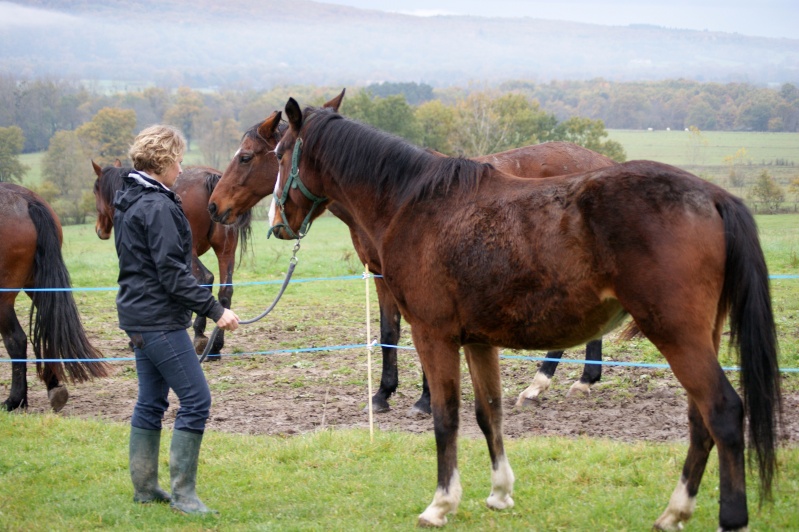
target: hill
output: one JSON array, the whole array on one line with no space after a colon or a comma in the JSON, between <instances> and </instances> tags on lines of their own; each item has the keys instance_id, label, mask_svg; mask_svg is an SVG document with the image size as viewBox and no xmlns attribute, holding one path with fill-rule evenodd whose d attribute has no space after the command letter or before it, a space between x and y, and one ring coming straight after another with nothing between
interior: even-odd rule
<instances>
[{"instance_id":1,"label":"hill","mask_svg":"<svg viewBox=\"0 0 799 532\"><path fill-rule=\"evenodd\" d=\"M740 81L764 85L799 81L799 39L774 39L708 31L677 30L654 26L606 26L523 18L514 19L452 16L420 17L357 9L310 1L176 0L165 2L150 0L31 0L24 2L0 2L0 71L37 77L45 76L154 82L163 85L175 85L261 88L284 84L355 85L378 81L421 81L437 86L489 83L512 79L546 80L604 78L621 81L678 78L723 82Z\"/></svg>"}]
</instances>

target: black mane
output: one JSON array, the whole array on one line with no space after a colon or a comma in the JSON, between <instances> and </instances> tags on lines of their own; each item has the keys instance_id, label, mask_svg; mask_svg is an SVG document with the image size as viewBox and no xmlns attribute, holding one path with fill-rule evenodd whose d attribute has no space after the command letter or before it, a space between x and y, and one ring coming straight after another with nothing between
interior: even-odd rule
<instances>
[{"instance_id":1,"label":"black mane","mask_svg":"<svg viewBox=\"0 0 799 532\"><path fill-rule=\"evenodd\" d=\"M375 186L379 196L388 195L403 204L444 196L452 193L469 194L475 191L483 174L492 165L475 162L469 159L437 156L394 135L344 117L328 108L307 108L305 112L303 149L312 159L318 170L333 173L342 185L367 182Z\"/></svg>"},{"instance_id":2,"label":"black mane","mask_svg":"<svg viewBox=\"0 0 799 532\"><path fill-rule=\"evenodd\" d=\"M102 169L102 179L99 180L99 192L108 205L113 205L114 196L117 190L122 188L123 177L128 175L134 169L131 167L125 167L107 166Z\"/></svg>"}]
</instances>

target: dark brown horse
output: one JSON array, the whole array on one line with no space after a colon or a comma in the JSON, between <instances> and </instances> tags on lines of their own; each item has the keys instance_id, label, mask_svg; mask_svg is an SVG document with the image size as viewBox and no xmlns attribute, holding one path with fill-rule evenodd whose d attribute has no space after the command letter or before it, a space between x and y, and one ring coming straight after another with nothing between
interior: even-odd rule
<instances>
[{"instance_id":1,"label":"dark brown horse","mask_svg":"<svg viewBox=\"0 0 799 532\"><path fill-rule=\"evenodd\" d=\"M75 383L108 375L109 365L92 359L102 358L101 353L90 344L84 329L71 290L70 277L61 254L62 230L57 215L43 199L26 188L8 183L0 183L0 289L0 332L10 359L20 361L11 363L12 382L9 396L2 404L6 411L28 407L26 368L27 338L16 316L14 304L20 288L24 288L32 300L29 335L36 359L51 361L37 364L37 376L45 383L52 408L58 412L68 401L68 392L63 383L65 377ZM74 361L61 362L57 359Z\"/></svg>"},{"instance_id":2,"label":"dark brown horse","mask_svg":"<svg viewBox=\"0 0 799 532\"><path fill-rule=\"evenodd\" d=\"M273 192L278 170L274 149L279 140L280 112L274 112L260 124L249 129L242 138L239 149L223 174L209 201L209 210L213 219L223 223L235 222L240 213L248 211L262 199ZM541 178L600 168L615 164L613 160L580 146L566 142L552 142L515 149L474 159L483 162L487 162L508 173L527 178ZM372 399L373 411L384 412L389 410L388 400L398 386L397 346L400 336L400 311L381 278L377 277L375 282L380 310L380 340L382 352L382 373L379 387ZM361 263L369 265L370 271L379 275L381 271L379 257L376 250L341 205L332 202L327 208L349 226L353 243ZM519 395L517 405L527 404L548 388L563 350L546 353L547 361L543 362L530 386ZM570 391L588 391L589 387L601 379L601 364L585 364L581 378L575 383ZM423 377L423 393L411 411L430 413L429 386ZM586 348L586 360L601 361L601 339L590 341ZM323 105L337 111L344 95L343 90L340 95Z\"/></svg>"},{"instance_id":3,"label":"dark brown horse","mask_svg":"<svg viewBox=\"0 0 799 532\"><path fill-rule=\"evenodd\" d=\"M719 525L722 530L738 530L748 525L745 473L745 418L748 423L749 444L759 466L761 495L769 497L776 466L776 431L781 404L776 334L769 290L768 272L753 217L742 201L719 187L672 166L650 161L632 161L589 172L538 180L522 180L468 159L437 157L392 136L343 117L329 109L301 109L291 98L284 109L290 126L275 150L281 167L273 199L272 231L281 239L306 234L312 222L332 201L343 205L380 254L383 279L411 328L413 340L430 384L438 462L438 485L432 502L420 516L419 524L441 526L462 498L456 457L460 399L460 347L464 350L474 388L477 419L487 441L491 463L492 490L486 504L493 509L511 508L514 477L504 450L502 432L502 396L497 347L521 349L562 349L601 337L630 315L641 332L660 350L687 393L690 445L681 478L655 527L675 531L694 513L696 495L713 445L719 453ZM731 385L717 359L723 328L729 315L730 340L740 357L743 400Z\"/></svg>"},{"instance_id":4,"label":"dark brown horse","mask_svg":"<svg viewBox=\"0 0 799 532\"><path fill-rule=\"evenodd\" d=\"M193 273L201 284L213 284L214 276L198 258L212 248L216 256L220 273L218 299L225 308L230 308L233 292L232 280L237 246L241 244L241 253L245 252L250 234L251 214L249 210L244 211L233 226L215 223L209 216L208 207L209 198L220 178L220 173L212 168L196 166L186 168L178 178L173 188L174 192L180 197L183 210L191 226L193 245ZM132 170L121 166L118 161L115 165L102 168L92 161L94 171L97 176L94 187L97 213L96 234L103 240L110 238L113 225L114 208L113 204L114 194L122 187L122 178ZM208 341L205 335L206 321L205 316L197 316L193 324L195 351L202 353ZM215 339L209 359L216 360L224 344L224 331L220 330Z\"/></svg>"}]
</instances>

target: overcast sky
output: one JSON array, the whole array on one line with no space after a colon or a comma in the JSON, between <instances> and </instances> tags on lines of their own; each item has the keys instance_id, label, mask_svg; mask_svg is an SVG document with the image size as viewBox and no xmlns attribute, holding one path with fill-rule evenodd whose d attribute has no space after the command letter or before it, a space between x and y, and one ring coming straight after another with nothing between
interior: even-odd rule
<instances>
[{"instance_id":1,"label":"overcast sky","mask_svg":"<svg viewBox=\"0 0 799 532\"><path fill-rule=\"evenodd\" d=\"M525 0L317 0L326 3L347 5L362 8L428 16L437 14L511 17L522 16L608 25L651 24L672 28L718 31L760 36L799 39L799 0L611 0L607 1L575 0L551 0L547 1Z\"/></svg>"}]
</instances>

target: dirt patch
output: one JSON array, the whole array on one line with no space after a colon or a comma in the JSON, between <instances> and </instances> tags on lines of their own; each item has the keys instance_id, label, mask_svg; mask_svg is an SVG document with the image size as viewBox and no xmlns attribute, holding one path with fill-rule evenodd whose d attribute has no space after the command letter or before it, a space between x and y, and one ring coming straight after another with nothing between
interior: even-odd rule
<instances>
[{"instance_id":1,"label":"dirt patch","mask_svg":"<svg viewBox=\"0 0 799 532\"><path fill-rule=\"evenodd\" d=\"M366 362L365 348L338 351L224 356L221 361L203 364L214 400L208 429L233 433L291 435L327 428L368 428ZM501 364L504 391L504 434L510 438L547 435L594 437L626 441L687 441L686 395L669 370L605 367L602 380L588 395L567 396L570 385L578 376L582 366L562 363L549 390L526 409L514 408L517 395L530 384L538 364L530 361L503 360ZM60 415L125 422L130 419L138 391L133 362L118 362L114 376L78 385L69 385L70 398ZM424 433L433 431L430 416L407 416L421 392L421 370L414 351L400 351L400 390L390 399L392 410L374 416L375 427L382 430ZM461 436L483 437L475 422L470 380L464 364L462 384ZM791 445L799 443L799 393L785 394L783 440ZM263 332L239 330L227 346L245 354L262 350ZM29 365L29 412L46 412L49 406L43 384L36 379L33 367ZM122 340L93 340L108 357L129 357L130 353ZM0 395L7 398L10 384L10 364L1 364ZM380 351L373 351L373 385L376 389L380 376ZM165 417L165 426L171 427L178 407L176 398L170 394L171 405ZM280 345L280 335L270 334L270 343ZM579 351L566 357L580 358Z\"/></svg>"}]
</instances>

